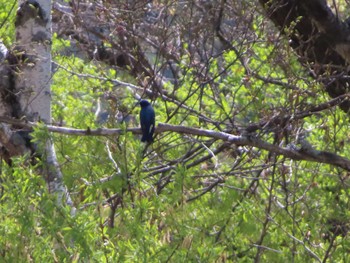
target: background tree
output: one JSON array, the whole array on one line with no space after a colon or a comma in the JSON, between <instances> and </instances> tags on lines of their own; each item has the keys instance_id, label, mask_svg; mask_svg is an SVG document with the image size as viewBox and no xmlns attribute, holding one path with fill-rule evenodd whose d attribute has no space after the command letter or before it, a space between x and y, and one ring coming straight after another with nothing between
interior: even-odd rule
<instances>
[{"instance_id":1,"label":"background tree","mask_svg":"<svg viewBox=\"0 0 350 263\"><path fill-rule=\"evenodd\" d=\"M260 1L266 10L269 17L276 25L280 27L283 31L290 39L290 45L296 51L299 56L299 60L309 71L311 76L323 83L328 94L333 98L344 94L348 92L348 73L347 66L350 59L348 37L350 31L348 21L346 17L347 13L339 13L339 8L342 9L345 7L334 2L329 7L326 0L318 0L308 1L304 3L296 1L264 1ZM349 101L347 100L339 105L345 112L349 112Z\"/></svg>"},{"instance_id":2,"label":"background tree","mask_svg":"<svg viewBox=\"0 0 350 263\"><path fill-rule=\"evenodd\" d=\"M70 210L59 206L48 192L43 179L22 157L12 158L12 166L2 163L1 228L1 254L5 261L23 259L32 260L122 262L148 261L205 261L209 262L250 261L346 261L348 242L348 173L350 167L348 158L346 38L347 26L342 21L348 3L338 2L329 7L326 1L259 1L207 1L53 1L53 28L52 125L43 125L8 118L1 117L1 122L32 129L32 141L39 144L49 138L55 143L64 182L78 211L72 218ZM141 142L138 118L139 108L134 105L140 97L152 100L158 123L155 142L146 148ZM1 6L3 43L10 51L14 42L13 26L16 15L5 1ZM7 76L13 71L10 54L17 56L14 52L4 53L1 71ZM268 18L272 19L283 31L278 31ZM8 83L4 82L2 90L8 93ZM46 160L38 158L36 167ZM292 39L290 49L287 37Z\"/></svg>"}]
</instances>

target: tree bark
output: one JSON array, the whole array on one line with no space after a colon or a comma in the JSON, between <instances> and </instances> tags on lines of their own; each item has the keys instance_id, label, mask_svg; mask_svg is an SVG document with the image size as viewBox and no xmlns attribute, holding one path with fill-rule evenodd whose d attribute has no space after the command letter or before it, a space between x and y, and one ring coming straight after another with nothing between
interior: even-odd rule
<instances>
[{"instance_id":1,"label":"tree bark","mask_svg":"<svg viewBox=\"0 0 350 263\"><path fill-rule=\"evenodd\" d=\"M51 79L52 75L51 68L51 45L52 37L51 0L20 0L15 23L16 29L16 45L13 52L9 52L1 42L0 49L0 63L0 71L3 77L0 82L0 100L1 104L0 111L1 116L10 117L23 120L37 122L41 121L47 124L51 124ZM31 129L23 129L20 125L0 123L0 132L1 154L11 166L11 157L29 152L31 156L39 157L42 161L40 172L46 180L50 192L56 194L58 199L60 205L64 196L67 204L73 206L72 202L66 188L63 184L63 176L60 170L59 165L52 140L49 138L43 138L42 149L38 149L32 140L31 134Z\"/></svg>"},{"instance_id":2,"label":"tree bark","mask_svg":"<svg viewBox=\"0 0 350 263\"><path fill-rule=\"evenodd\" d=\"M20 117L24 117L31 121L37 121L41 120L47 123L51 121L51 97L50 93L51 75L51 16L50 12L51 8L51 1L44 0L34 1L27 1L21 0L17 13L16 26L16 39L17 43L16 50L20 55L17 68L17 72L15 80L16 93L20 103L21 111Z\"/></svg>"}]
</instances>

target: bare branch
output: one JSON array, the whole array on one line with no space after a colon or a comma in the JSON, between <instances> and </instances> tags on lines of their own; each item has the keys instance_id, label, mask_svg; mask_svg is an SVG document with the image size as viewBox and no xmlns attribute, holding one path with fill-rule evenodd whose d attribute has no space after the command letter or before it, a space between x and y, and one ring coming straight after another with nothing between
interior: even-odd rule
<instances>
[{"instance_id":1,"label":"bare branch","mask_svg":"<svg viewBox=\"0 0 350 263\"><path fill-rule=\"evenodd\" d=\"M268 121L263 121L259 123L250 125L245 129L249 132L252 132L262 128L267 129L265 128L275 127L278 125L284 124L289 121L289 122L295 120L304 119L302 118L308 117L316 113L332 108L341 104L347 101L349 101L350 97L350 93L346 93L346 94L341 95L331 100L309 108L302 111L299 111L292 115L277 116L272 118Z\"/></svg>"},{"instance_id":2,"label":"bare branch","mask_svg":"<svg viewBox=\"0 0 350 263\"><path fill-rule=\"evenodd\" d=\"M329 164L340 167L346 170L350 171L350 160L330 152L323 151L319 151L310 147L302 147L299 149L296 147L283 147L273 144L264 141L252 134L242 135L238 136L223 132L189 127L177 125L173 125L161 123L158 123L158 127L156 129L156 133L160 133L169 131L200 136L208 137L226 141L233 144L241 146L250 146L269 151L278 155L283 155L284 157L296 160L303 160ZM12 120L4 117L0 117L0 122L3 122L17 125L28 128L40 127L41 126L52 132L70 135L100 136L117 135L123 134L125 130L121 129L108 129L104 128L94 129L77 129L38 124L30 122L23 122L16 120ZM136 134L140 134L141 130L138 128L128 128L126 131Z\"/></svg>"}]
</instances>

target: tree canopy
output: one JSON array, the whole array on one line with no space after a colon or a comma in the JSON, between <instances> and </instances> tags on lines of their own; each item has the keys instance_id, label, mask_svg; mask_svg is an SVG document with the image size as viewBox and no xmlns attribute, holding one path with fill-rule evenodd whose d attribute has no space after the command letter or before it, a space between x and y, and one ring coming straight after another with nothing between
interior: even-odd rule
<instances>
[{"instance_id":1,"label":"tree canopy","mask_svg":"<svg viewBox=\"0 0 350 263\"><path fill-rule=\"evenodd\" d=\"M34 22L44 27L51 22L50 11L38 1L0 1L0 71L3 77L0 83L0 142L1 146L0 209L0 258L7 262L176 262L347 262L349 246L349 174L350 170L349 123L349 47L348 2L319 0L305 1L286 0L258 1L207 0L163 1L55 0L52 4L52 38L37 32L28 41L50 52L52 61L43 74L51 90L41 89L25 82L20 90L18 80L38 80L23 69L32 69L47 58L34 47L25 50L20 38L19 27L29 21L26 11L30 13ZM157 115L154 143L142 143L138 102L141 98L150 101ZM51 102L37 102L40 113L42 103L47 113L38 115L27 109L40 94ZM51 188L58 181L59 188Z\"/></svg>"}]
</instances>

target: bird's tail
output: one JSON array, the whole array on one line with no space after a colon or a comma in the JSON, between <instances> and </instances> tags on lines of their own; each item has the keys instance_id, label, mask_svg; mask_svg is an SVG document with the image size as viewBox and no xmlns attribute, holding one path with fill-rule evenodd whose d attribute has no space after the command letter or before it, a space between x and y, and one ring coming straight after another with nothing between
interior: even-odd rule
<instances>
[{"instance_id":1,"label":"bird's tail","mask_svg":"<svg viewBox=\"0 0 350 263\"><path fill-rule=\"evenodd\" d=\"M146 134L142 136L141 141L142 142L152 143L153 141L153 136L149 134Z\"/></svg>"}]
</instances>

